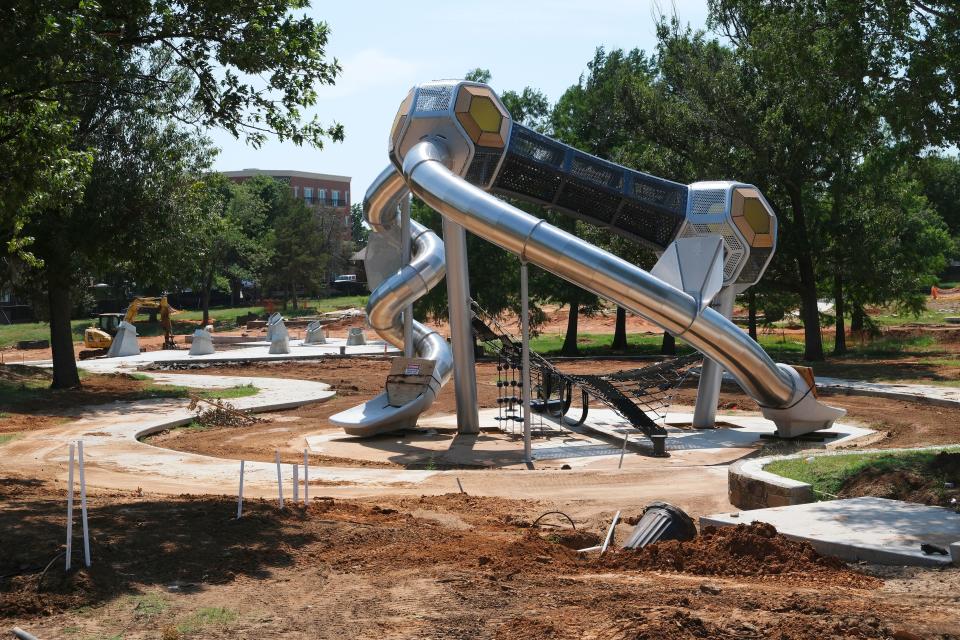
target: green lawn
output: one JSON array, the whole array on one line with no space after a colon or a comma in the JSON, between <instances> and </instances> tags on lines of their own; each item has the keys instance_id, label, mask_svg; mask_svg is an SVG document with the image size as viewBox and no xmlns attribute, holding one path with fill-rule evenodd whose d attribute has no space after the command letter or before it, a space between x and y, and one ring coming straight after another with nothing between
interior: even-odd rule
<instances>
[{"instance_id":1,"label":"green lawn","mask_svg":"<svg viewBox=\"0 0 960 640\"><path fill-rule=\"evenodd\" d=\"M960 446L952 446L937 450L923 451L815 456L811 459L799 458L776 461L766 466L764 470L784 477L810 484L819 499L833 498L838 494L847 480L867 469L881 473L903 470L925 474L936 456L940 451L953 452L960 452Z\"/></svg>"},{"instance_id":2,"label":"green lawn","mask_svg":"<svg viewBox=\"0 0 960 640\"><path fill-rule=\"evenodd\" d=\"M367 296L344 296L340 297L300 301L299 310L293 310L291 305L283 312L285 317L296 317L328 312L356 307L362 308L366 306ZM20 341L49 339L49 324L44 322L0 325L0 348L8 348ZM248 306L244 307L223 307L211 309L212 322L218 330L227 330L236 328L236 318L252 313L260 315L266 312L264 306ZM177 314L172 317L174 333L180 335L191 334L197 327L196 322L202 320L202 311L188 310ZM148 318L147 314L140 314L137 319L138 334L145 336L154 336L162 333L158 323L152 324L145 322ZM81 341L86 328L95 324L95 319L80 319L71 321L73 335L76 342Z\"/></svg>"},{"instance_id":3,"label":"green lawn","mask_svg":"<svg viewBox=\"0 0 960 640\"><path fill-rule=\"evenodd\" d=\"M156 398L187 398L194 395L204 399L232 399L256 395L259 391L254 385L242 385L221 389L201 389L184 386L156 384L137 374L137 379L144 380L144 385L139 389L126 394L123 399L131 401ZM38 376L19 380L0 379L0 405L11 407L22 405L41 403L52 394L59 393L49 388L50 380L45 377ZM92 374L81 371L81 379Z\"/></svg>"}]
</instances>

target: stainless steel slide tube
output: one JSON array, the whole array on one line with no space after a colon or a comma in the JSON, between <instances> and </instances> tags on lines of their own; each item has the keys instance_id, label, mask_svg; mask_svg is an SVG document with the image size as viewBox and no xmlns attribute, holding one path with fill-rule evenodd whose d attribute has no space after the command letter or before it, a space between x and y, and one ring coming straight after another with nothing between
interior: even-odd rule
<instances>
[{"instance_id":1,"label":"stainless steel slide tube","mask_svg":"<svg viewBox=\"0 0 960 640\"><path fill-rule=\"evenodd\" d=\"M746 392L765 407L786 407L793 401L795 390L793 377L774 363L762 348L722 315L708 308L700 313L695 299L637 267L506 203L459 178L443 163L446 153L441 140L428 138L414 146L404 157L403 168L410 189L438 212L470 231L532 263L648 319L676 336L681 337L706 356L715 360L734 376Z\"/></svg>"},{"instance_id":2,"label":"stainless steel slide tube","mask_svg":"<svg viewBox=\"0 0 960 640\"><path fill-rule=\"evenodd\" d=\"M371 293L366 310L369 326L386 341L400 348L404 346L402 313L445 277L444 244L432 231L410 219L411 249L412 257L409 264L403 266L400 271L384 281ZM402 177L392 165L379 174L365 196L365 219L375 232L385 230L401 222L396 208L408 192ZM435 361L433 392L438 395L441 386L449 379L453 370L453 358L447 342L434 331L414 320L412 324L412 343L417 356Z\"/></svg>"}]
</instances>

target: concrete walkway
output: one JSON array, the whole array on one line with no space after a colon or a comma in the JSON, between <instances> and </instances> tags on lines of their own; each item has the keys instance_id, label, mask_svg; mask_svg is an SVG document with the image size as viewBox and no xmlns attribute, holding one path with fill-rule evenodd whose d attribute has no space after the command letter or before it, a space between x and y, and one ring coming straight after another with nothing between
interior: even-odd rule
<instances>
[{"instance_id":1,"label":"concrete walkway","mask_svg":"<svg viewBox=\"0 0 960 640\"><path fill-rule=\"evenodd\" d=\"M638 500L668 496L713 504L720 509L728 505L724 477L733 452L743 456L762 431L769 430L756 418L737 418L730 431L675 433L670 447L677 455L665 461L632 455L637 462L620 470L613 468L576 471L451 471L414 470L368 467L327 467L311 469L310 483L324 486L311 491L313 496L323 492L344 495L373 495L384 492L420 493L458 491L457 478L473 494L522 497L561 496L576 499L592 495L615 499L618 495ZM239 462L155 447L137 440L143 435L188 422L193 418L184 400L151 400L84 408L78 420L40 431L26 433L3 447L0 471L15 471L29 475L43 475L66 479L67 443L83 438L88 466L88 482L93 486L172 493L236 493ZM239 408L260 411L288 408L329 398L335 393L322 383L274 378L223 377L182 374L150 373L158 382L206 388L252 384L261 390L257 395L230 401ZM276 494L276 467L270 463L249 462L246 466L246 496L272 496ZM101 372L128 370L141 364L139 356L128 359L96 360L79 363L85 369ZM288 490L293 469L285 464L281 470ZM608 449L589 454L615 459L618 452ZM566 451L539 450L540 456L567 455ZM704 459L704 452L722 452L717 459ZM857 430L845 427L843 436L852 437ZM593 415L612 424L614 416ZM857 383L847 381L852 390Z\"/></svg>"},{"instance_id":2,"label":"concrete walkway","mask_svg":"<svg viewBox=\"0 0 960 640\"><path fill-rule=\"evenodd\" d=\"M817 384L818 388L855 395L878 397L890 399L911 401L942 406L955 406L960 405L960 387L954 387L931 385L888 383L877 383L836 378L823 378L817 377Z\"/></svg>"},{"instance_id":3,"label":"concrete walkway","mask_svg":"<svg viewBox=\"0 0 960 640\"><path fill-rule=\"evenodd\" d=\"M836 556L851 562L863 561L873 563L899 565L944 566L951 564L950 547L960 539L960 515L948 509L874 497L855 498L730 513L721 513L699 518L701 525L726 526L756 522L769 523L788 538L809 542L822 554ZM925 543L935 545L946 551L947 555L924 553L920 546Z\"/></svg>"}]
</instances>

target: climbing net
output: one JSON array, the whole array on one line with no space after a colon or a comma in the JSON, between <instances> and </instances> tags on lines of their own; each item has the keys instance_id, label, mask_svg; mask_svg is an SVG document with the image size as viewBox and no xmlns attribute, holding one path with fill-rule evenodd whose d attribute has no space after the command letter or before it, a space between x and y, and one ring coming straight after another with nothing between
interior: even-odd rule
<instances>
[{"instance_id":1,"label":"climbing net","mask_svg":"<svg viewBox=\"0 0 960 640\"><path fill-rule=\"evenodd\" d=\"M575 386L581 392L583 409L579 424L586 419L588 397L594 398L619 414L647 436L666 434L663 424L676 390L702 361L702 356L698 353L662 361L646 367L598 375L580 375L563 373L538 353L530 351L532 397L531 409L534 414L549 413L560 418L569 410ZM502 424L522 424L522 389L521 344L490 314L472 301L474 334L488 351L497 355L498 419Z\"/></svg>"}]
</instances>

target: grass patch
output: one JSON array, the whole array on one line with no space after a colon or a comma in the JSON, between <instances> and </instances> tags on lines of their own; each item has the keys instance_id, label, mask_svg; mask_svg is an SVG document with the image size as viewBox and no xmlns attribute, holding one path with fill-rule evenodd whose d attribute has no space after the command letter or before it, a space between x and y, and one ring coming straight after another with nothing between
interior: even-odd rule
<instances>
[{"instance_id":1,"label":"grass patch","mask_svg":"<svg viewBox=\"0 0 960 640\"><path fill-rule=\"evenodd\" d=\"M367 302L367 296L344 296L329 298L304 300L300 301L300 309L294 310L291 306L281 311L285 317L299 317L357 307L364 308ZM37 322L0 325L0 348L8 348L21 341L50 339L50 331L48 322ZM265 306L227 307L214 308L210 310L211 321L218 330L229 330L237 327L236 318L251 313L261 315L265 313ZM191 334L197 327L196 323L202 320L202 311L188 310L171 317L174 333L180 335ZM139 335L147 337L161 335L162 331L158 323L148 323L148 314L139 314L135 322ZM97 324L94 318L71 320L71 327L75 342L81 342L85 328Z\"/></svg>"},{"instance_id":2,"label":"grass patch","mask_svg":"<svg viewBox=\"0 0 960 640\"><path fill-rule=\"evenodd\" d=\"M257 394L259 389L251 384L241 385L220 389L201 389L177 385L147 384L143 390L146 398L185 398L193 395L203 399L234 399L252 396Z\"/></svg>"},{"instance_id":3,"label":"grass patch","mask_svg":"<svg viewBox=\"0 0 960 640\"><path fill-rule=\"evenodd\" d=\"M234 611L225 607L206 607L198 610L176 625L176 629L180 634L189 635L195 633L207 627L215 626L224 627L229 625L237 620L238 614Z\"/></svg>"},{"instance_id":4,"label":"grass patch","mask_svg":"<svg viewBox=\"0 0 960 640\"><path fill-rule=\"evenodd\" d=\"M830 498L837 496L847 481L867 469L877 473L888 473L898 471L908 471L920 474L925 474L940 451L953 453L960 452L960 445L936 450L923 451L815 456L811 459L803 458L776 461L766 466L763 470L785 477L810 484L819 499Z\"/></svg>"},{"instance_id":5,"label":"grass patch","mask_svg":"<svg viewBox=\"0 0 960 640\"><path fill-rule=\"evenodd\" d=\"M0 446L8 443L16 439L20 434L16 432L12 433L0 433Z\"/></svg>"},{"instance_id":6,"label":"grass patch","mask_svg":"<svg viewBox=\"0 0 960 640\"><path fill-rule=\"evenodd\" d=\"M154 617L164 612L169 609L170 605L160 593L148 593L141 596L128 596L127 600L138 617Z\"/></svg>"}]
</instances>

